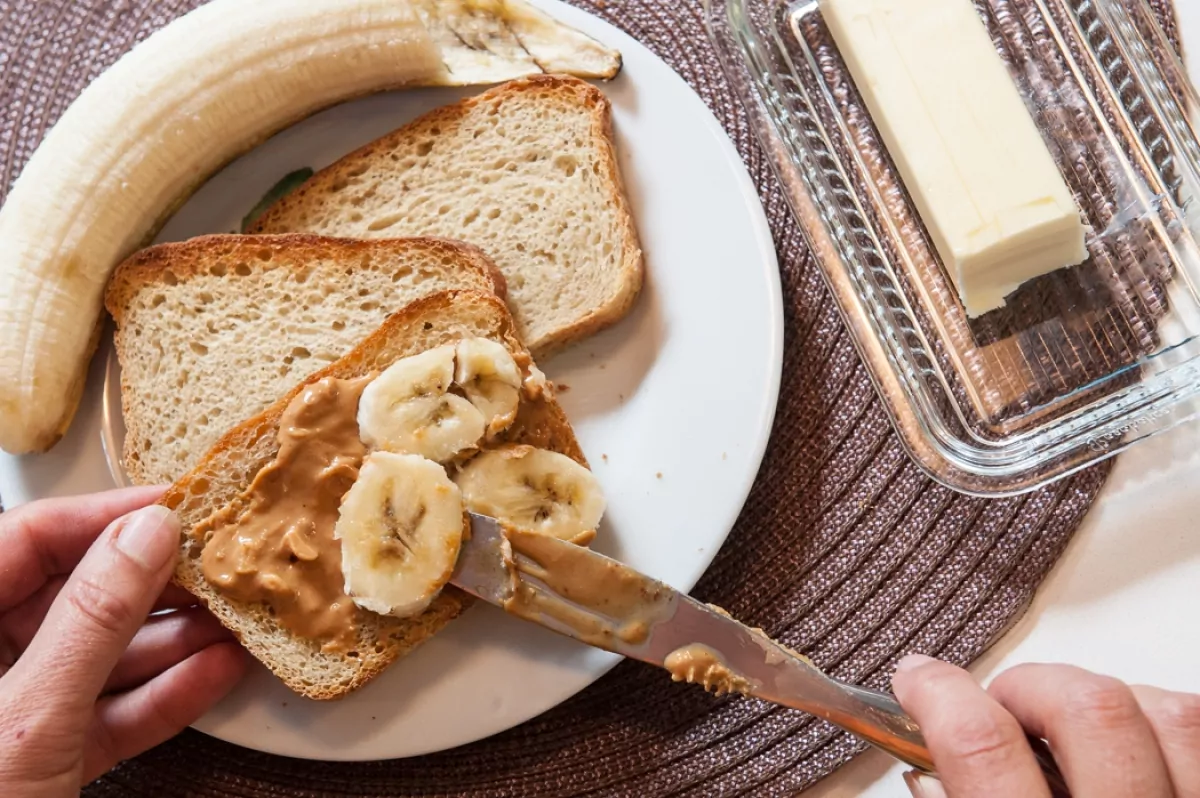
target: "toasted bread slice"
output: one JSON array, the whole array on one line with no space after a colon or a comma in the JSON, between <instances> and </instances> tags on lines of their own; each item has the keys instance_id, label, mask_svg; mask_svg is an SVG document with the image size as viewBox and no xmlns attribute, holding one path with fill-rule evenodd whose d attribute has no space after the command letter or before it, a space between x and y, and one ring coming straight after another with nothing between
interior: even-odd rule
<instances>
[{"instance_id":1,"label":"toasted bread slice","mask_svg":"<svg viewBox=\"0 0 1200 798\"><path fill-rule=\"evenodd\" d=\"M137 484L169 484L191 468L225 431L244 418L259 413L302 379L345 354L391 314L421 296L456 287L504 294L503 279L488 258L469 244L433 239L354 241L298 235L276 237L217 235L153 247L135 254L117 269L107 289L106 304L117 324L115 343L122 370L122 405L127 431L123 453L125 469Z\"/></svg>"},{"instance_id":2,"label":"toasted bread slice","mask_svg":"<svg viewBox=\"0 0 1200 798\"><path fill-rule=\"evenodd\" d=\"M353 378L384 369L397 360L469 336L485 337L503 343L520 363L530 357L518 338L510 315L501 300L491 294L463 290L438 293L413 302L390 318L351 352L291 390L262 413L230 430L190 473L171 487L161 502L179 512L184 532L176 581L201 599L224 625L235 633L246 648L297 693L312 699L337 699L368 682L396 659L409 652L465 610L470 598L454 588L445 589L425 613L413 619L399 620L358 610L360 637L354 655L324 652L318 643L298 637L281 627L262 605L249 605L229 600L212 588L202 575L200 555L204 542L192 539L191 529L233 501L278 453L278 424L285 407L306 385L326 377ZM518 442L555 450L587 465L572 430L550 388L537 398L523 398L515 423L503 434L501 442Z\"/></svg>"},{"instance_id":3,"label":"toasted bread slice","mask_svg":"<svg viewBox=\"0 0 1200 798\"><path fill-rule=\"evenodd\" d=\"M615 155L610 104L602 92L582 80L560 76L539 76L506 83L482 94L436 110L349 155L320 172L268 209L251 229L260 233L304 232L359 238L429 234L467 241L483 248L508 279L508 300L522 339L538 358L623 318L640 291L643 277L642 255Z\"/></svg>"}]
</instances>

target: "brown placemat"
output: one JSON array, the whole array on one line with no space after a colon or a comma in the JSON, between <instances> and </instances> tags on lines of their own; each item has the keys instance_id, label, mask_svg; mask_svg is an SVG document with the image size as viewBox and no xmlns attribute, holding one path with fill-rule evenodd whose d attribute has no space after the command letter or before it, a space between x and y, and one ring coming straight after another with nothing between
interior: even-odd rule
<instances>
[{"instance_id":1,"label":"brown placemat","mask_svg":"<svg viewBox=\"0 0 1200 798\"><path fill-rule=\"evenodd\" d=\"M746 162L766 209L781 263L787 328L783 382L773 439L747 506L723 550L694 592L795 647L841 678L882 687L902 654L919 650L963 665L973 660L1019 617L1106 480L1107 464L1022 498L988 501L962 496L928 481L905 456L867 377L735 96L731 94L707 40L700 3L653 0L569 0L626 30L664 58L698 92L724 125ZM459 749L416 759L354 764L297 761L241 749L191 731L124 765L86 790L88 796L404 796L477 798L615 796L785 796L811 784L863 750L855 740L803 714L742 698L715 699L695 688L674 686L661 671L626 662L576 698L508 733ZM5 191L47 129L90 79L147 34L200 2L196 0L0 0L0 184ZM1151 0L1176 41L1168 0Z\"/></svg>"}]
</instances>

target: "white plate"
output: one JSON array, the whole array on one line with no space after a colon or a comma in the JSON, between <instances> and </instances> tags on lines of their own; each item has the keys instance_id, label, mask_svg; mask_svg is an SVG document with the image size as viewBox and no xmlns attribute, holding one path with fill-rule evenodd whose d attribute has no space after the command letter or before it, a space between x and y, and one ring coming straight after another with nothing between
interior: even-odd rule
<instances>
[{"instance_id":1,"label":"white plate","mask_svg":"<svg viewBox=\"0 0 1200 798\"><path fill-rule=\"evenodd\" d=\"M633 314L614 328L541 365L554 380L570 388L561 398L611 506L595 547L686 591L694 585L725 539L749 491L769 436L779 386L782 346L781 293L773 244L757 194L733 146L703 103L673 71L632 38L577 9L547 0L538 5L622 51L626 67L618 80L600 86L613 102L620 159L647 260L648 284ZM260 667L196 727L214 736L253 749L305 758L360 760L403 757L450 748L500 732L551 708L598 679L618 658L507 617L490 607L478 607L361 691L340 702L324 704L300 700ZM241 216L276 179L295 167L319 167L435 107L481 90L418 90L377 96L329 110L285 131L211 179L162 231L159 241L234 230ZM0 495L11 505L39 497L105 489L113 485L102 446L104 349L97 358L80 413L67 437L49 455L0 459Z\"/></svg>"}]
</instances>

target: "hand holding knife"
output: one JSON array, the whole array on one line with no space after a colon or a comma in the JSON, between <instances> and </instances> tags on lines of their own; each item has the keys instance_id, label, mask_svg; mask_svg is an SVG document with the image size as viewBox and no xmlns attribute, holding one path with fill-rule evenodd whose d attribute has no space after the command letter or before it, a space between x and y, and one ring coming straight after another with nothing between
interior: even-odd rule
<instances>
[{"instance_id":1,"label":"hand holding knife","mask_svg":"<svg viewBox=\"0 0 1200 798\"><path fill-rule=\"evenodd\" d=\"M459 588L517 616L591 645L668 670L676 681L695 682L716 693L738 692L812 714L852 733L924 773L935 774L934 765L917 724L890 694L840 682L822 673L808 659L711 606L705 605L623 564L568 541L502 526L492 518L471 514L471 538L465 540L451 582ZM1044 741L1030 740L1054 796L1070 795Z\"/></svg>"}]
</instances>

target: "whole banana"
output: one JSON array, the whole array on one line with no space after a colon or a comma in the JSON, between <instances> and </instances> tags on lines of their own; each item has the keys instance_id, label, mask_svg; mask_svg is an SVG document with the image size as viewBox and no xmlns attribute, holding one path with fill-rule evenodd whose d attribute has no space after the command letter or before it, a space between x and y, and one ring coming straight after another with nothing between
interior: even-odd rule
<instances>
[{"instance_id":1,"label":"whole banana","mask_svg":"<svg viewBox=\"0 0 1200 798\"><path fill-rule=\"evenodd\" d=\"M150 239L165 220L216 170L284 127L337 102L382 90L402 87L490 83L549 70L589 77L613 77L620 68L620 55L519 0L214 0L152 34L96 79L65 112L22 171L0 213L0 448L15 455L53 447L69 425L82 394L87 362L98 343L104 286L115 264Z\"/></svg>"}]
</instances>

